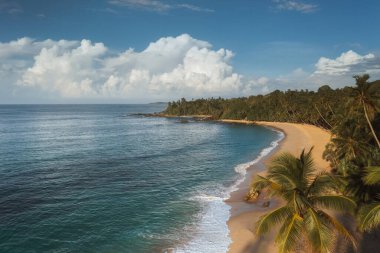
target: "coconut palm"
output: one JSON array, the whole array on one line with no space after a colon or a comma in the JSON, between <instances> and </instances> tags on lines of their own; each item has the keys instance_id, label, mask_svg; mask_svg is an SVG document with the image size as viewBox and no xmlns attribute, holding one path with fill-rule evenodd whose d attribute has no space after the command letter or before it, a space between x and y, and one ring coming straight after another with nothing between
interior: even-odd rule
<instances>
[{"instance_id":1,"label":"coconut palm","mask_svg":"<svg viewBox=\"0 0 380 253\"><path fill-rule=\"evenodd\" d=\"M350 161L358 158L359 157L365 158L370 152L370 146L367 142L371 139L369 133L365 131L365 128L361 127L359 123L357 118L353 119L342 119L340 124L334 127L333 131L334 135L331 140L334 145L336 149L337 158L341 160L344 159Z\"/></svg>"},{"instance_id":2,"label":"coconut palm","mask_svg":"<svg viewBox=\"0 0 380 253\"><path fill-rule=\"evenodd\" d=\"M359 229L363 231L370 231L375 228L380 226L380 201L374 201L364 205L359 209L358 215L359 225ZM380 166L372 166L366 168L367 175L363 178L364 182L368 185L380 185Z\"/></svg>"},{"instance_id":3,"label":"coconut palm","mask_svg":"<svg viewBox=\"0 0 380 253\"><path fill-rule=\"evenodd\" d=\"M267 190L270 196L277 196L286 201L284 205L260 217L255 226L255 230L258 235L264 234L278 225L280 225L276 238L276 242L279 247L279 252L283 253L292 251L299 246L299 238L305 238L313 252L329 252L333 244L336 235L335 231L342 235L346 239L354 243L353 237L343 225L333 217L327 213L324 209L329 209L341 211L353 211L357 204L350 198L339 193L339 185L336 178L327 173L316 173L311 154L312 149L308 152L302 151L301 155L297 158L289 153L284 153L273 160L270 166L266 177L260 176L255 177L252 187L257 191Z\"/></svg>"},{"instance_id":4,"label":"coconut palm","mask_svg":"<svg viewBox=\"0 0 380 253\"><path fill-rule=\"evenodd\" d=\"M374 119L376 111L380 111L380 107L379 103L380 99L380 92L377 86L367 82L370 77L368 74L365 74L360 76L355 74L354 78L356 79L356 87L352 88L352 95L355 99L363 108L366 119L369 126L371 130L373 136L379 148L380 148L380 142L376 134L371 122Z\"/></svg>"},{"instance_id":5,"label":"coconut palm","mask_svg":"<svg viewBox=\"0 0 380 253\"><path fill-rule=\"evenodd\" d=\"M351 113L350 118L346 119L342 118L340 124L334 127L331 142L326 148L323 157L329 159L334 170L339 174L343 176L347 179L347 185L345 193L355 197L355 200L359 202L367 202L372 199L375 194L377 189L371 185L366 184L363 179L366 174L365 167L370 164L376 164L380 161L378 155L379 149L375 146L368 144L372 138L368 126L360 124L360 120L363 116L355 111ZM351 108L356 110L357 108Z\"/></svg>"},{"instance_id":6,"label":"coconut palm","mask_svg":"<svg viewBox=\"0 0 380 253\"><path fill-rule=\"evenodd\" d=\"M337 150L337 154L339 159L345 159L349 161L352 160L356 159L365 155L368 154L369 150L369 146L367 143L363 142L351 137L347 136L337 136L331 139L331 140L335 145Z\"/></svg>"}]
</instances>

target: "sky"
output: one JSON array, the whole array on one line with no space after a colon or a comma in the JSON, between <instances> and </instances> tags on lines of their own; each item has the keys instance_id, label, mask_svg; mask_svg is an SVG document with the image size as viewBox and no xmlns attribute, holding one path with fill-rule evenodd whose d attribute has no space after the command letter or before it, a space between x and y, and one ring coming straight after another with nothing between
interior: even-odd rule
<instances>
[{"instance_id":1,"label":"sky","mask_svg":"<svg viewBox=\"0 0 380 253\"><path fill-rule=\"evenodd\" d=\"M380 1L372 0L168 0L0 0L0 104L45 103L143 103L205 97L233 97L266 94L274 90L301 89L315 90L326 83L335 89L354 84L353 75L368 73L373 80L380 79Z\"/></svg>"}]
</instances>

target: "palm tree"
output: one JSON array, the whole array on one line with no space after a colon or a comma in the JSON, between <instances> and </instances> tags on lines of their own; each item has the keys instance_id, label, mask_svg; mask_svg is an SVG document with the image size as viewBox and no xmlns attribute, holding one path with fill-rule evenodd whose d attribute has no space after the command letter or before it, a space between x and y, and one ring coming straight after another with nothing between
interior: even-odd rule
<instances>
[{"instance_id":1,"label":"palm tree","mask_svg":"<svg viewBox=\"0 0 380 253\"><path fill-rule=\"evenodd\" d=\"M374 118L376 111L379 111L380 92L376 86L371 84L367 82L370 77L368 74L365 74L360 76L355 74L354 78L356 79L356 87L352 89L352 95L357 101L363 107L365 116L368 124L371 130L373 136L379 148L380 148L380 142L371 123Z\"/></svg>"},{"instance_id":2,"label":"palm tree","mask_svg":"<svg viewBox=\"0 0 380 253\"><path fill-rule=\"evenodd\" d=\"M369 145L365 142L359 141L356 139L350 136L337 136L331 139L331 141L335 144L337 152L337 155L339 159L345 159L349 161L352 160L359 158L357 157L362 157L367 154L368 154L369 150Z\"/></svg>"},{"instance_id":3,"label":"palm tree","mask_svg":"<svg viewBox=\"0 0 380 253\"><path fill-rule=\"evenodd\" d=\"M375 228L380 226L380 201L374 201L364 205L360 208L358 213L359 227L360 231L370 231ZM380 185L380 167L376 166L372 166L366 168L367 175L363 178L365 183L368 185Z\"/></svg>"},{"instance_id":4,"label":"palm tree","mask_svg":"<svg viewBox=\"0 0 380 253\"><path fill-rule=\"evenodd\" d=\"M333 128L333 133L336 134L332 137L331 141L334 145L336 149L337 158L341 160L346 159L344 160L351 161L357 159L358 157L365 158L370 154L370 146L368 142L371 138L369 133L365 132L366 128L360 126L359 120L356 116L355 118L341 119L341 123Z\"/></svg>"},{"instance_id":5,"label":"palm tree","mask_svg":"<svg viewBox=\"0 0 380 253\"><path fill-rule=\"evenodd\" d=\"M317 174L313 162L311 155L312 149L308 152L302 151L301 155L297 158L289 153L284 153L273 160L270 166L266 177L260 176L255 177L252 187L257 191L267 190L271 196L277 196L286 201L284 205L260 217L256 224L255 230L258 235L264 234L277 225L281 225L276 237L276 242L279 247L279 252L283 253L292 251L298 246L300 246L298 242L300 237L306 238L314 252L329 252L333 244L335 237L333 231L336 231L349 241L355 244L352 236L342 224L323 210L323 208L331 209L341 211L353 211L356 207L356 203L350 198L339 193L339 185L336 178L327 173L321 173Z\"/></svg>"}]
</instances>

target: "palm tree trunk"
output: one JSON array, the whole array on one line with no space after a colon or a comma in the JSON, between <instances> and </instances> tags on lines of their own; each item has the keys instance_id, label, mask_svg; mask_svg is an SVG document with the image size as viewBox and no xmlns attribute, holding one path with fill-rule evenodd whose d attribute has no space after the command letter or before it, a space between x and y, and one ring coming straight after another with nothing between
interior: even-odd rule
<instances>
[{"instance_id":1,"label":"palm tree trunk","mask_svg":"<svg viewBox=\"0 0 380 253\"><path fill-rule=\"evenodd\" d=\"M365 116L369 126L376 141L379 148L380 150L380 142L376 135L376 134L370 121L368 115L367 111L366 106L364 103L364 101L362 101L363 109L364 107Z\"/></svg>"},{"instance_id":2,"label":"palm tree trunk","mask_svg":"<svg viewBox=\"0 0 380 253\"><path fill-rule=\"evenodd\" d=\"M327 124L331 127L329 128L332 128L332 126L323 116L315 104L314 105L314 106L317 111L321 117L325 122Z\"/></svg>"}]
</instances>

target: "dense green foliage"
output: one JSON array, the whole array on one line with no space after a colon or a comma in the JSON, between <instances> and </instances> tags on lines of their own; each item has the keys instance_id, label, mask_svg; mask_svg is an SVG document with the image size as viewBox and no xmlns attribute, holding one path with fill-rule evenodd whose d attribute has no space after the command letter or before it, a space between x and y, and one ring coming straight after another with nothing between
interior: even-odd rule
<instances>
[{"instance_id":1,"label":"dense green foliage","mask_svg":"<svg viewBox=\"0 0 380 253\"><path fill-rule=\"evenodd\" d=\"M201 99L189 101L183 99L179 101L170 103L164 113L174 115L211 115L213 119L241 119L284 122L307 123L331 130L332 135L331 140L324 153L324 158L331 163L332 172L331 176L342 179L344 195L355 200L357 208L356 213L358 221L358 228L363 231L370 231L380 227L380 92L380 81L369 82L369 75L354 76L356 83L354 87L348 87L333 90L327 85L320 87L317 92L304 90L298 91L275 91L267 95L261 95L242 98L225 99L221 98ZM298 216L306 215L306 209L299 213L294 209L287 209L286 214L293 218L285 218L285 214L279 221L279 213L273 212L267 215L278 215L274 219L274 223L287 221L291 224L304 227ZM324 246L314 244L315 252L324 252ZM288 164L289 169L294 165ZM303 200L307 200L307 197L303 196ZM274 225L267 222L267 226ZM311 216L315 211L310 211ZM271 180L270 176L265 180ZM304 193L304 189L298 192ZM288 197L282 196L288 201Z\"/></svg>"},{"instance_id":2,"label":"dense green foliage","mask_svg":"<svg viewBox=\"0 0 380 253\"><path fill-rule=\"evenodd\" d=\"M275 158L268 169L266 177L257 175L253 182L252 188L256 191L268 190L271 195L275 195L285 200L285 205L278 208L260 217L256 225L256 233L260 235L267 232L276 225L280 223L280 228L276 238L276 242L279 247L279 252L291 252L303 242L299 238L305 238L312 249L312 252L331 252L335 240L338 233L348 240L354 242L353 237L340 222L324 210L329 209L343 212L354 211L356 207L355 201L351 198L343 195L341 191L340 182L333 176L327 173L317 174L311 155L311 150L307 153L302 152L299 158L295 157L289 153L285 153Z\"/></svg>"},{"instance_id":3,"label":"dense green foliage","mask_svg":"<svg viewBox=\"0 0 380 253\"><path fill-rule=\"evenodd\" d=\"M171 115L209 115L216 119L243 119L269 121L286 122L307 123L330 129L351 111L346 109L348 101L352 100L352 88L348 87L333 90L327 84L319 88L317 92L305 90L295 91L289 90L284 92L277 90L269 94L238 98L227 99L221 98L200 99L188 101L184 98L178 101L170 102L163 113ZM380 80L370 84L380 90ZM377 122L380 123L380 117L377 117Z\"/></svg>"},{"instance_id":4,"label":"dense green foliage","mask_svg":"<svg viewBox=\"0 0 380 253\"><path fill-rule=\"evenodd\" d=\"M358 212L359 229L363 231L370 231L375 228L379 226L380 222L380 201L372 200L367 203L362 204ZM366 174L363 179L366 185L376 185L380 184L380 167L371 166L366 168Z\"/></svg>"},{"instance_id":5,"label":"dense green foliage","mask_svg":"<svg viewBox=\"0 0 380 253\"><path fill-rule=\"evenodd\" d=\"M356 82L356 86L350 89L350 97L345 104L345 112L336 123L334 123L331 129L333 136L324 153L324 158L330 161L333 172L343 177L347 183L345 191L347 195L354 197L358 205L358 226L360 230L369 231L380 226L380 146L378 140L380 133L380 90L379 81L372 83L368 82L369 76L365 75L362 76L355 76Z\"/></svg>"}]
</instances>

